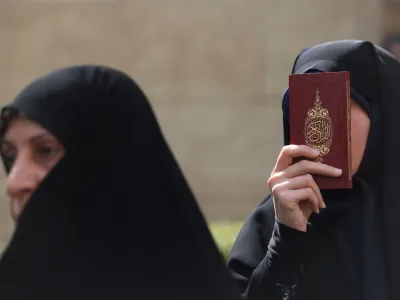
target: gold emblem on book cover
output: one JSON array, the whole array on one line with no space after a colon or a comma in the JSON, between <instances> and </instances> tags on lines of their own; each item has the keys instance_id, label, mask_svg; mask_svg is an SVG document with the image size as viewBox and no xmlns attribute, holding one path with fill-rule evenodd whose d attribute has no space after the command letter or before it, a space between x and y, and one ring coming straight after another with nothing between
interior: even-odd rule
<instances>
[{"instance_id":1,"label":"gold emblem on book cover","mask_svg":"<svg viewBox=\"0 0 400 300\"><path fill-rule=\"evenodd\" d=\"M316 93L315 100L313 104L314 106L308 110L307 115L305 122L304 132L305 142L307 146L311 147L320 151L320 156L315 160L318 162L322 162L324 157L330 152L330 147L332 143L333 134L333 130L332 121L329 115L329 112L326 108L322 107L322 104L319 93L319 89L317 87Z\"/></svg>"}]
</instances>

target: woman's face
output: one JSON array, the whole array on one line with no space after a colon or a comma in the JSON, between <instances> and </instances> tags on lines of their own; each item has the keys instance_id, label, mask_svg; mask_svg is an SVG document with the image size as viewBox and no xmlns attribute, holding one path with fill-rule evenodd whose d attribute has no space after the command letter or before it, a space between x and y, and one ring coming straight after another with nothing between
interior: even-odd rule
<instances>
[{"instance_id":1,"label":"woman's face","mask_svg":"<svg viewBox=\"0 0 400 300\"><path fill-rule=\"evenodd\" d=\"M65 152L63 145L59 142L57 138L35 122L23 117L18 117L11 121L1 143L1 147L4 159L11 169L6 182L6 190L10 200L11 217L16 221L33 193L37 188L48 173L61 159Z\"/></svg>"}]
</instances>

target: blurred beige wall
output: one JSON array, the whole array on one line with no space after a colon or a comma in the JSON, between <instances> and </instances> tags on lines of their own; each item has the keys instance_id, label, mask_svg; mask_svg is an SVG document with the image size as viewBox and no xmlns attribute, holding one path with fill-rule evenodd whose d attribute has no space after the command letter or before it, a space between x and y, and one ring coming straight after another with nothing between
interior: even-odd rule
<instances>
[{"instance_id":1,"label":"blurred beige wall","mask_svg":"<svg viewBox=\"0 0 400 300\"><path fill-rule=\"evenodd\" d=\"M326 40L351 38L368 39L374 42L380 42L382 9L379 0L205 0L197 1L183 0L89 1L45 0L39 1L9 0L0 2L0 104L5 104L34 77L56 68L71 64L90 63L110 65L128 72L144 89L154 107L166 136L190 183L208 219L242 219L268 194L267 181L276 156L282 144L281 127L280 96L287 83L287 77L296 54L303 48ZM5 239L10 231L7 200L3 196L0 200L0 238Z\"/></svg>"}]
</instances>

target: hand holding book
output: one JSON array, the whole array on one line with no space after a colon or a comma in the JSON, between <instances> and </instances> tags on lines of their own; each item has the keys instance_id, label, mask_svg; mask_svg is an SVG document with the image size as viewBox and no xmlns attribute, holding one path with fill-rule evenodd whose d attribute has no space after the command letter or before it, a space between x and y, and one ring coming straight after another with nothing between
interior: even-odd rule
<instances>
[{"instance_id":1,"label":"hand holding book","mask_svg":"<svg viewBox=\"0 0 400 300\"><path fill-rule=\"evenodd\" d=\"M308 219L312 213L319 213L320 209L326 206L321 194L320 189L340 189L352 187L351 134L350 85L350 72L322 72L320 73L294 74L289 76L289 111L290 141L291 145L283 147L269 181L269 187L272 193L277 221L289 227L302 231L306 231Z\"/></svg>"},{"instance_id":2,"label":"hand holding book","mask_svg":"<svg viewBox=\"0 0 400 300\"><path fill-rule=\"evenodd\" d=\"M290 145L283 148L277 160L276 165L268 181L269 187L272 193L274 203L276 220L280 223L292 228L302 231L306 231L306 224L312 212L319 213L319 209L326 207L319 188L311 174L316 174L333 178L338 177L342 174L342 170L333 167L325 164L313 161L312 160L317 158L320 154L317 150L305 145L295 146L297 145ZM292 164L293 160L300 157L307 158L311 160L303 160L296 164Z\"/></svg>"}]
</instances>

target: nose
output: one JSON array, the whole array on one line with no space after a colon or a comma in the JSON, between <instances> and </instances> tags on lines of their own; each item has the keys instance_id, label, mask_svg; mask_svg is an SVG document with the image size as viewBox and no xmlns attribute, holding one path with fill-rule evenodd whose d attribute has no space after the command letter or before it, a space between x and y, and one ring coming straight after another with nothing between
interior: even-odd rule
<instances>
[{"instance_id":1,"label":"nose","mask_svg":"<svg viewBox=\"0 0 400 300\"><path fill-rule=\"evenodd\" d=\"M41 180L42 175L41 168L32 161L29 156L21 152L16 159L11 169L6 181L6 190L10 198L11 203L11 214L14 219L18 217L22 210L25 206L31 195L38 186Z\"/></svg>"}]
</instances>

